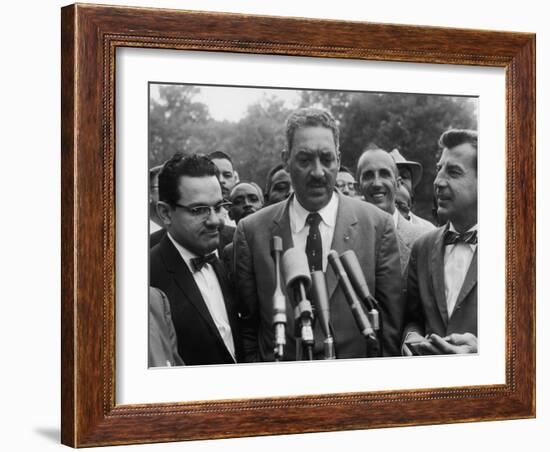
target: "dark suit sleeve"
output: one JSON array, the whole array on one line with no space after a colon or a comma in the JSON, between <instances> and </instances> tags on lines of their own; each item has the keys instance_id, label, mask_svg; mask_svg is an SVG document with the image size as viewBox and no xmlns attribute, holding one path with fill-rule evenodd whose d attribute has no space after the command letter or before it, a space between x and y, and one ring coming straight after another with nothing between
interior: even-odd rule
<instances>
[{"instance_id":1,"label":"dark suit sleeve","mask_svg":"<svg viewBox=\"0 0 550 452\"><path fill-rule=\"evenodd\" d=\"M406 294L405 317L405 325L402 340L409 332L416 332L423 336L424 336L424 330L423 326L425 322L421 302L421 297L419 292L418 279L418 264L419 242L416 242L413 246L409 261Z\"/></svg>"},{"instance_id":2,"label":"dark suit sleeve","mask_svg":"<svg viewBox=\"0 0 550 452\"><path fill-rule=\"evenodd\" d=\"M400 345L403 325L404 311L403 283L398 245L392 217L386 215L376 257L376 278L375 297L380 304L383 326L382 343L384 356L400 356Z\"/></svg>"},{"instance_id":3,"label":"dark suit sleeve","mask_svg":"<svg viewBox=\"0 0 550 452\"><path fill-rule=\"evenodd\" d=\"M240 221L234 239L234 252L235 280L237 288L240 307L239 308L241 315L241 333L245 362L255 362L259 360L258 355L258 340L259 318L258 306L259 306L254 268L253 259L247 238L244 226L244 222Z\"/></svg>"}]
</instances>

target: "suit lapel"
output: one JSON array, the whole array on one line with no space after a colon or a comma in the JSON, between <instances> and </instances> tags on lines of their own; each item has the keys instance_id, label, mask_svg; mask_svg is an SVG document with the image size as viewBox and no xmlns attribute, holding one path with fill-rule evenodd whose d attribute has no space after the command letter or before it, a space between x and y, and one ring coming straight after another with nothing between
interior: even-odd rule
<instances>
[{"instance_id":1,"label":"suit lapel","mask_svg":"<svg viewBox=\"0 0 550 452\"><path fill-rule=\"evenodd\" d=\"M456 308L460 306L466 297L477 284L477 246L475 251L463 284L457 299L453 312L455 312Z\"/></svg>"},{"instance_id":2,"label":"suit lapel","mask_svg":"<svg viewBox=\"0 0 550 452\"><path fill-rule=\"evenodd\" d=\"M289 211L290 203L293 197L291 195L284 204L283 202L281 206L280 205L280 210L274 215L273 220L272 236L278 236L282 238L283 242L283 250L285 251L294 246L292 236L290 225Z\"/></svg>"},{"instance_id":3,"label":"suit lapel","mask_svg":"<svg viewBox=\"0 0 550 452\"><path fill-rule=\"evenodd\" d=\"M354 210L350 208L345 196L339 196L339 204L336 219L336 223L331 248L340 254L350 249L354 249L357 232L356 226L358 223ZM327 266L326 277L329 300L332 296L338 284L338 279L331 267Z\"/></svg>"},{"instance_id":4,"label":"suit lapel","mask_svg":"<svg viewBox=\"0 0 550 452\"><path fill-rule=\"evenodd\" d=\"M182 296L186 298L197 310L212 332L225 347L225 344L215 324L198 287L190 270L177 250L166 235L163 239L163 255L168 271L172 273L175 281L181 292ZM219 285L222 286L222 293L224 289L221 280Z\"/></svg>"},{"instance_id":5,"label":"suit lapel","mask_svg":"<svg viewBox=\"0 0 550 452\"><path fill-rule=\"evenodd\" d=\"M443 239L446 228L441 228L436 237L434 245L431 252L430 267L430 271L432 278L435 299L445 326L448 322L448 316L446 299L445 294L444 264L444 260L443 258L444 254Z\"/></svg>"}]
</instances>

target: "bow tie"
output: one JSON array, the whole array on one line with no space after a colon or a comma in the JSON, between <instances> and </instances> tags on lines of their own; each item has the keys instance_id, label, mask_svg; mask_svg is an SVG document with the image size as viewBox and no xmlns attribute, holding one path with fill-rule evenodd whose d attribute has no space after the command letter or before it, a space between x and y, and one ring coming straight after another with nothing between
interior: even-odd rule
<instances>
[{"instance_id":1,"label":"bow tie","mask_svg":"<svg viewBox=\"0 0 550 452\"><path fill-rule=\"evenodd\" d=\"M445 246L450 245L454 245L460 243L464 243L472 245L477 245L477 231L475 230L467 232L462 233L458 233L453 231L447 230L444 236L444 242Z\"/></svg>"},{"instance_id":2,"label":"bow tie","mask_svg":"<svg viewBox=\"0 0 550 452\"><path fill-rule=\"evenodd\" d=\"M203 265L209 264L213 265L217 260L217 257L215 253L211 253L206 255L194 258L193 257L190 261L192 266L195 272L199 271L205 266Z\"/></svg>"}]
</instances>

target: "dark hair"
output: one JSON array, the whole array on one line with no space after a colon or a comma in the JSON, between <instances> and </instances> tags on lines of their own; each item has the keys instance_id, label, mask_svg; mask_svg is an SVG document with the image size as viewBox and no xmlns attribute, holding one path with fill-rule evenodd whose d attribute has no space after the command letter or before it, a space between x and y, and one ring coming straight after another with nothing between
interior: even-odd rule
<instances>
[{"instance_id":1,"label":"dark hair","mask_svg":"<svg viewBox=\"0 0 550 452\"><path fill-rule=\"evenodd\" d=\"M264 195L259 185L254 182L241 181L236 184L235 184L231 190L229 196L230 201L236 189L237 188L241 185L246 184L253 186L257 191L262 204L264 203Z\"/></svg>"},{"instance_id":2,"label":"dark hair","mask_svg":"<svg viewBox=\"0 0 550 452\"><path fill-rule=\"evenodd\" d=\"M202 154L194 154L186 156L178 152L171 157L164 165L159 175L159 200L167 203L173 205L178 202L180 198L179 188L179 181L182 176L195 177L206 177L211 176L218 177L219 172L215 164L206 156Z\"/></svg>"},{"instance_id":3,"label":"dark hair","mask_svg":"<svg viewBox=\"0 0 550 452\"><path fill-rule=\"evenodd\" d=\"M439 139L439 143L440 147L449 149L460 145L465 143L469 143L477 150L478 137L478 133L474 130L462 129L450 129L443 133Z\"/></svg>"},{"instance_id":4,"label":"dark hair","mask_svg":"<svg viewBox=\"0 0 550 452\"><path fill-rule=\"evenodd\" d=\"M271 188L272 183L272 179L277 172L284 169L285 167L284 163L279 163L270 169L268 173L264 192L265 192L266 196L269 196L269 192Z\"/></svg>"},{"instance_id":5,"label":"dark hair","mask_svg":"<svg viewBox=\"0 0 550 452\"><path fill-rule=\"evenodd\" d=\"M327 128L332 131L336 148L337 151L339 147L339 130L335 120L331 113L328 111L323 109L307 107L295 110L287 119L286 126L287 150L290 153L295 133L298 128L311 127L319 126Z\"/></svg>"},{"instance_id":6,"label":"dark hair","mask_svg":"<svg viewBox=\"0 0 550 452\"><path fill-rule=\"evenodd\" d=\"M463 144L468 143L474 148L476 152L475 156L474 165L477 172L477 159L478 139L478 135L477 131L473 130L465 129L450 129L443 133L439 139L439 146L443 149L445 148L450 149Z\"/></svg>"},{"instance_id":7,"label":"dark hair","mask_svg":"<svg viewBox=\"0 0 550 452\"><path fill-rule=\"evenodd\" d=\"M208 154L208 158L212 160L217 159L223 159L228 160L231 164L233 167L233 161L231 157L226 153L222 151L218 150L219 151L214 151Z\"/></svg>"}]
</instances>

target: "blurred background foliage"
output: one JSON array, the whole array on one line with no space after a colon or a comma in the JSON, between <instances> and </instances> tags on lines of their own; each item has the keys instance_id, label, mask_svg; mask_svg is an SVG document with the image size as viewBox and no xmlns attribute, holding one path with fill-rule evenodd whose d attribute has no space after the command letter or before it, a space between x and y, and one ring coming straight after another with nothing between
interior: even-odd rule
<instances>
[{"instance_id":1,"label":"blurred background foliage","mask_svg":"<svg viewBox=\"0 0 550 452\"><path fill-rule=\"evenodd\" d=\"M477 98L439 95L351 92L341 91L314 91L302 90L299 97L299 106L318 106L330 110L340 125L340 150L342 154L342 164L355 171L358 158L365 147L373 144L388 151L397 148L406 159L420 162L424 169L423 178L416 190L415 211L424 218L431 219L432 187L439 150L437 142L440 135L450 128L462 128L477 129ZM222 150L232 156L235 168L241 180L254 181L264 188L266 176L270 168L280 162L280 153L286 147L285 130L285 121L292 109L281 99L275 96L265 96L249 106L243 117L236 122L214 120L206 104L196 100L201 87L185 85L160 85L157 98L151 97L149 112L149 166L160 164L179 151L188 154L197 152L209 153L215 150Z\"/></svg>"}]
</instances>

